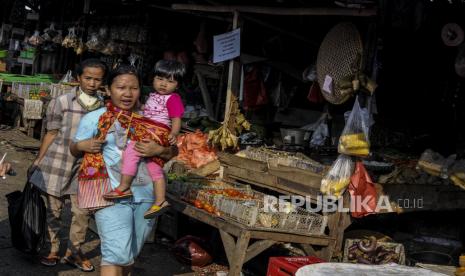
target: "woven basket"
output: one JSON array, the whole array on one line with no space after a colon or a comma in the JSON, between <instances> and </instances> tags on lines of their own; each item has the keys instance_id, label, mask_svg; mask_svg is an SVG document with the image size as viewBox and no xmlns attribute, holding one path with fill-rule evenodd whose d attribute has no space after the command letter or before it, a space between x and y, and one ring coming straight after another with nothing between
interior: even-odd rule
<instances>
[{"instance_id":1,"label":"woven basket","mask_svg":"<svg viewBox=\"0 0 465 276\"><path fill-rule=\"evenodd\" d=\"M363 51L363 47L359 32L355 26L351 23L340 23L330 30L324 39L320 47L317 58L317 76L321 91L325 99L331 103L336 104L342 104L350 98L351 93L345 93L336 86L342 79L348 76L353 75L361 70L362 66ZM329 83L329 77L333 79L331 85L325 85L325 81Z\"/></svg>"}]
</instances>

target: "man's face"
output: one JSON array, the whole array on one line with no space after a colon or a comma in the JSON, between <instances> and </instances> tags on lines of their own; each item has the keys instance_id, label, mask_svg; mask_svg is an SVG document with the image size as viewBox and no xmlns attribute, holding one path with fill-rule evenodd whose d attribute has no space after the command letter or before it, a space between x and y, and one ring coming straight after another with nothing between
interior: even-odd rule
<instances>
[{"instance_id":1,"label":"man's face","mask_svg":"<svg viewBox=\"0 0 465 276\"><path fill-rule=\"evenodd\" d=\"M82 75L78 76L78 80L80 84L81 89L88 95L95 95L98 89L101 85L103 80L104 75L104 71L102 68L98 67L86 67L83 71Z\"/></svg>"}]
</instances>

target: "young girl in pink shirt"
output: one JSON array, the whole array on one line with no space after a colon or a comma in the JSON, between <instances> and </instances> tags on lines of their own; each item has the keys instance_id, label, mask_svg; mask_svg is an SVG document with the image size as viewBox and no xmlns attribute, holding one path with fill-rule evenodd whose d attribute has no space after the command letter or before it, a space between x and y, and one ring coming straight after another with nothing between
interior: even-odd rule
<instances>
[{"instance_id":1,"label":"young girl in pink shirt","mask_svg":"<svg viewBox=\"0 0 465 276\"><path fill-rule=\"evenodd\" d=\"M150 93L149 97L143 109L144 116L152 120L166 125L171 128L168 138L171 145L176 145L176 138L180 131L181 127L181 119L184 112L184 107L180 96L175 92L184 75L186 70L183 64L174 60L159 60L155 66L155 75L153 83L154 92ZM123 153L121 173L122 175L120 185L112 191L103 196L107 199L119 199L133 196L129 188L137 171L137 168L141 158L134 148L134 142L130 142ZM151 208L144 214L145 219L152 218L163 213L169 205L165 198L166 186L163 170L158 164L147 159L146 165L154 184L155 197L155 201Z\"/></svg>"}]
</instances>

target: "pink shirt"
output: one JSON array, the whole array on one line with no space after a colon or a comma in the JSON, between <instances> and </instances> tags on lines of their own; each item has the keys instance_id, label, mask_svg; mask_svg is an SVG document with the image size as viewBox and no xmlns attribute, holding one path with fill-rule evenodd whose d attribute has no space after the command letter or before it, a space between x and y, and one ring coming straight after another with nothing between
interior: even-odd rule
<instances>
[{"instance_id":1,"label":"pink shirt","mask_svg":"<svg viewBox=\"0 0 465 276\"><path fill-rule=\"evenodd\" d=\"M172 126L171 122L171 118L181 118L184 112L184 107L181 98L178 93L174 93L167 95L161 95L156 92L151 92L145 105L144 112L144 116L153 120L164 124L170 127Z\"/></svg>"}]
</instances>

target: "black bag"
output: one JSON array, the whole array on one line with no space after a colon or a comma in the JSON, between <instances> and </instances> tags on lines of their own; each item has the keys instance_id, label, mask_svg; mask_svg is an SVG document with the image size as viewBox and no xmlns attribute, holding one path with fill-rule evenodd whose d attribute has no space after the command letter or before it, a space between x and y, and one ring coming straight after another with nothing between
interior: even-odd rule
<instances>
[{"instance_id":1,"label":"black bag","mask_svg":"<svg viewBox=\"0 0 465 276\"><path fill-rule=\"evenodd\" d=\"M41 191L31 183L27 182L22 192L18 191L15 191L6 195L8 203L8 212L11 231L12 246L23 252L31 254L37 254L44 244L46 231L46 209L45 204L41 196Z\"/></svg>"}]
</instances>

